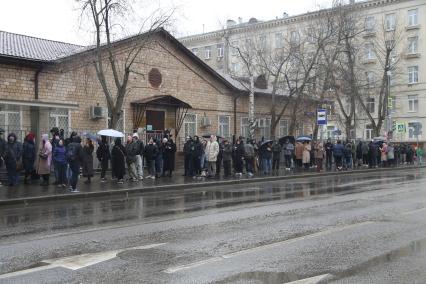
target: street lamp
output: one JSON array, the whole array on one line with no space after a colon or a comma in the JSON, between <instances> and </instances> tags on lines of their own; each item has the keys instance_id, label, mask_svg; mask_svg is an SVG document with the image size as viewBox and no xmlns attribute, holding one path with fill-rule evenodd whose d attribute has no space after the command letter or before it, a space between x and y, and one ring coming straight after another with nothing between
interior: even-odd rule
<instances>
[{"instance_id":1,"label":"street lamp","mask_svg":"<svg viewBox=\"0 0 426 284\"><path fill-rule=\"evenodd\" d=\"M391 104L389 103L391 99L390 94L391 76L390 65L389 65L385 68L387 69L386 73L387 77L387 93L385 102L386 104L386 129L387 139L389 143L389 137L391 133L392 127L392 116L390 108L391 108Z\"/></svg>"}]
</instances>

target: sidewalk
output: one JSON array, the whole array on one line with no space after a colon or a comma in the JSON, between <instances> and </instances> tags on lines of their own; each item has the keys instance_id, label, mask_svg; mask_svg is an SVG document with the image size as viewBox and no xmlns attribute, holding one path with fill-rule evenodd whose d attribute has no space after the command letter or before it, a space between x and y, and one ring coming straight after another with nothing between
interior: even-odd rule
<instances>
[{"instance_id":1,"label":"sidewalk","mask_svg":"<svg viewBox=\"0 0 426 284\"><path fill-rule=\"evenodd\" d=\"M141 182L126 182L120 186L115 182L110 180L104 183L100 183L99 176L95 177L90 185L84 184L84 179L80 179L78 185L79 193L70 193L67 188L58 188L53 185L46 187L40 187L37 180L31 185L21 185L11 188L4 186L0 186L0 205L8 205L19 204L26 205L30 203L49 201L69 200L96 197L106 197L111 196L120 197L127 197L132 194L161 191L168 191L189 189L193 189L202 187L223 186L236 184L240 184L286 180L306 178L330 176L338 174L343 175L347 175L376 172L391 171L397 171L411 169L426 168L426 166L403 166L396 168L387 168L363 169L339 172L331 171L318 173L313 171L307 172L290 172L280 171L280 175L254 177L249 179L245 176L239 179L235 178L224 179L224 178L196 180L190 178L184 177L177 172L172 178L164 177L155 180L147 179Z\"/></svg>"}]
</instances>

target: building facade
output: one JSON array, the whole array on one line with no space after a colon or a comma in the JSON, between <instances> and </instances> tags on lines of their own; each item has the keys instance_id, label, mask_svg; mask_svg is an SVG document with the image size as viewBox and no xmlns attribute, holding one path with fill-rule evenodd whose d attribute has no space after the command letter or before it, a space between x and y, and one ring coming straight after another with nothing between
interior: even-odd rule
<instances>
[{"instance_id":1,"label":"building facade","mask_svg":"<svg viewBox=\"0 0 426 284\"><path fill-rule=\"evenodd\" d=\"M144 45L132 68L136 71L130 75L128 89L124 102L118 129L126 133L132 133L136 128L148 135L159 138L166 129L171 130L181 150L185 136L216 134L229 139L234 135L247 136L248 91L243 86L229 80L214 70L196 56L166 31L160 28ZM48 132L53 127L64 129L66 134L72 131L94 133L102 129L108 128L108 110L106 101L93 64L93 48L73 45L4 32L0 32L0 125L7 133L14 132L22 139L30 131L40 135ZM255 93L257 103L256 116L260 118L268 116L270 106L270 94L265 90L258 89ZM118 61L125 60L119 56L125 53L140 40L145 40L143 34L115 42L114 49ZM255 135L269 137L269 129L263 119ZM106 76L108 85L113 85L112 71L107 68ZM284 133L287 126L283 123L277 131ZM107 67L107 58L103 58ZM307 122L304 127L310 127Z\"/></svg>"},{"instance_id":2,"label":"building facade","mask_svg":"<svg viewBox=\"0 0 426 284\"><path fill-rule=\"evenodd\" d=\"M363 26L363 32L359 34L357 40L362 49L356 57L362 66L366 81L379 81L380 77L381 62L376 53L378 48L374 46L374 42L395 30L398 37L394 56L398 62L395 69L390 74L391 79L389 99L389 120L393 130L392 137L394 141L414 142L418 140L422 141L426 136L421 134L421 129L426 123L426 42L424 29L426 24L426 2L422 0L371 0L348 3L351 11L357 18L357 22ZM289 17L285 12L282 18L268 21L259 21L253 18L246 22L228 20L226 29L180 38L181 42L210 66L225 73L237 74L245 72L239 56L234 47L246 44L248 36L259 44L263 49L271 51L281 47L286 40L290 42L304 34L308 34L309 27L315 20L333 10L329 9ZM353 138L369 140L374 136L371 124L365 112L357 105ZM340 133L345 134L336 102L334 108L330 108L328 125L321 130L326 137L334 137ZM372 88L370 97L365 98L365 103L369 109L372 116L377 119L379 103L375 97L377 90ZM383 135L387 134L383 125ZM420 129L417 133L416 128Z\"/></svg>"}]
</instances>

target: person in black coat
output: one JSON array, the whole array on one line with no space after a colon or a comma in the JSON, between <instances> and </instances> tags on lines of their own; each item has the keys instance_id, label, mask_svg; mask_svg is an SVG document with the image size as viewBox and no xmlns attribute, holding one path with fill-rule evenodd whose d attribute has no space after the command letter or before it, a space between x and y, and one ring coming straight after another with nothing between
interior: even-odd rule
<instances>
[{"instance_id":1,"label":"person in black coat","mask_svg":"<svg viewBox=\"0 0 426 284\"><path fill-rule=\"evenodd\" d=\"M191 152L191 146L193 143L192 138L188 136L186 139L183 149L184 157L184 172L183 176L191 176L190 166L192 169Z\"/></svg>"},{"instance_id":2,"label":"person in black coat","mask_svg":"<svg viewBox=\"0 0 426 284\"><path fill-rule=\"evenodd\" d=\"M194 176L200 175L201 173L201 157L203 153L203 147L200 140L198 136L194 136L194 144L192 152L192 159L194 171Z\"/></svg>"},{"instance_id":3,"label":"person in black coat","mask_svg":"<svg viewBox=\"0 0 426 284\"><path fill-rule=\"evenodd\" d=\"M237 139L236 143L234 147L234 157L235 162L234 167L236 175L237 176L241 177L242 176L243 166L244 157L245 153L244 148L244 143L242 139Z\"/></svg>"},{"instance_id":4,"label":"person in black coat","mask_svg":"<svg viewBox=\"0 0 426 284\"><path fill-rule=\"evenodd\" d=\"M118 184L123 184L123 181L125 173L125 166L126 150L124 146L123 146L120 138L116 138L111 153L111 157L112 169L114 173L114 175L117 179Z\"/></svg>"},{"instance_id":5,"label":"person in black coat","mask_svg":"<svg viewBox=\"0 0 426 284\"><path fill-rule=\"evenodd\" d=\"M82 173L84 177L87 177L87 179L84 183L89 184L91 183L91 178L92 178L94 174L93 163L93 157L94 147L93 143L91 139L87 138L85 142L85 144L82 149Z\"/></svg>"},{"instance_id":6,"label":"person in black coat","mask_svg":"<svg viewBox=\"0 0 426 284\"><path fill-rule=\"evenodd\" d=\"M105 175L106 177L106 172L108 168L109 164L109 160L111 159L111 154L109 148L109 147L106 136L101 136L101 140L96 152L96 154L97 158L101 164L101 182L105 182L106 180Z\"/></svg>"},{"instance_id":7,"label":"person in black coat","mask_svg":"<svg viewBox=\"0 0 426 284\"><path fill-rule=\"evenodd\" d=\"M21 143L17 141L17 137L13 132L8 135L7 143L5 147L4 159L6 166L9 186L13 186L17 184L19 180L19 175L17 167L19 161L20 161L22 153L22 147Z\"/></svg>"},{"instance_id":8,"label":"person in black coat","mask_svg":"<svg viewBox=\"0 0 426 284\"><path fill-rule=\"evenodd\" d=\"M6 141L5 141L3 136L4 134L3 129L0 129L0 169L3 166L5 150L6 145Z\"/></svg>"},{"instance_id":9,"label":"person in black coat","mask_svg":"<svg viewBox=\"0 0 426 284\"><path fill-rule=\"evenodd\" d=\"M176 145L172 139L173 138L169 138L167 142L164 144L163 163L163 172L165 175L167 171L168 172L168 176L171 177L172 173L175 169L175 161Z\"/></svg>"},{"instance_id":10,"label":"person in black coat","mask_svg":"<svg viewBox=\"0 0 426 284\"><path fill-rule=\"evenodd\" d=\"M158 153L158 148L156 144L155 144L153 139L151 136L148 143L145 147L144 151L144 155L147 162L148 171L149 175L146 177L149 178L155 179L156 175L155 170L155 161L157 157Z\"/></svg>"},{"instance_id":11,"label":"person in black coat","mask_svg":"<svg viewBox=\"0 0 426 284\"><path fill-rule=\"evenodd\" d=\"M35 138L34 134L30 133L25 137L25 139L23 145L22 158L23 168L25 172L24 177L24 183L28 185L28 179L32 174L34 171L34 166L36 158L36 154L37 152L35 144Z\"/></svg>"}]
</instances>

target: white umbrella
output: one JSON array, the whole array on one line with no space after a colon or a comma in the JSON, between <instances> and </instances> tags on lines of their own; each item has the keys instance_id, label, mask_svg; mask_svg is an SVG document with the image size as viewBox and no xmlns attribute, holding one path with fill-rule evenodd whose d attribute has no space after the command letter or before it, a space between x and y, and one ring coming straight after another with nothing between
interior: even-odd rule
<instances>
[{"instance_id":1,"label":"white umbrella","mask_svg":"<svg viewBox=\"0 0 426 284\"><path fill-rule=\"evenodd\" d=\"M101 136L116 137L120 138L124 137L124 134L121 132L117 131L113 129L106 129L99 131L97 134Z\"/></svg>"}]
</instances>

